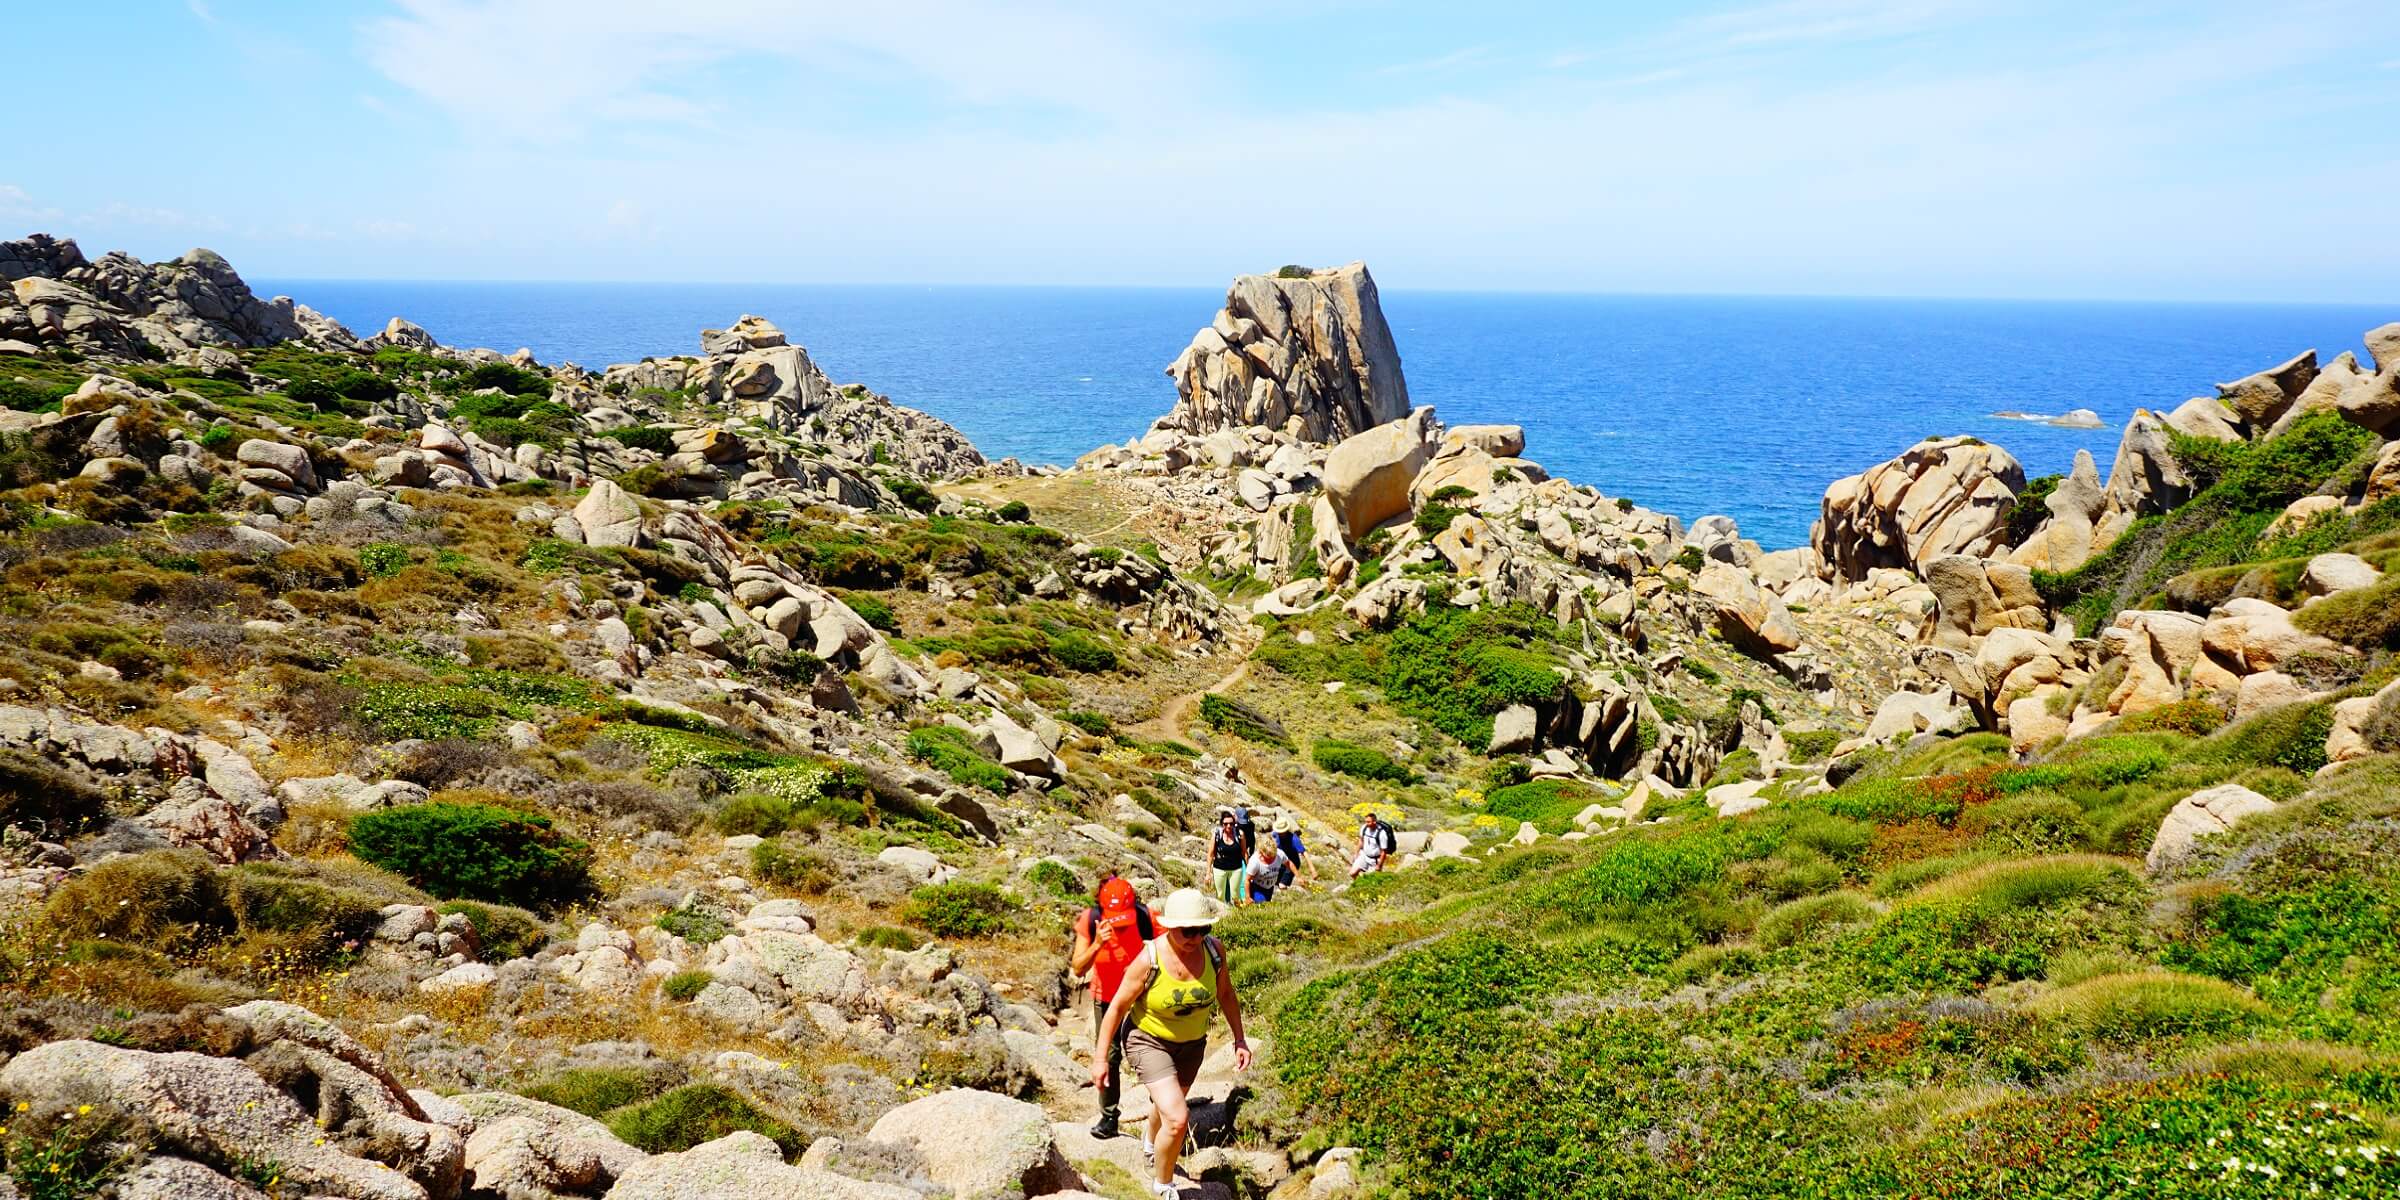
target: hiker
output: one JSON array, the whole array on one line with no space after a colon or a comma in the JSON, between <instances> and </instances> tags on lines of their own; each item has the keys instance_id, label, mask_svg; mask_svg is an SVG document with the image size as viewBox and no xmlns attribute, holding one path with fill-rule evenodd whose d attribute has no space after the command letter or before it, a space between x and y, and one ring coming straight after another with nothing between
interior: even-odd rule
<instances>
[{"instance_id":1,"label":"hiker","mask_svg":"<svg viewBox=\"0 0 2400 1200\"><path fill-rule=\"evenodd\" d=\"M1382 870L1391 854L1396 851L1396 838L1392 829L1373 810L1369 810L1360 829L1360 850L1352 865L1350 876L1354 879L1363 874Z\"/></svg>"},{"instance_id":2,"label":"hiker","mask_svg":"<svg viewBox=\"0 0 2400 1200\"><path fill-rule=\"evenodd\" d=\"M1238 804L1233 807L1236 823L1243 840L1243 852L1246 857L1255 853L1258 845L1258 832L1253 817L1246 805Z\"/></svg>"},{"instance_id":3,"label":"hiker","mask_svg":"<svg viewBox=\"0 0 2400 1200\"><path fill-rule=\"evenodd\" d=\"M1125 1057L1152 1098L1151 1114L1145 1133L1144 1152L1157 1166L1152 1191L1167 1200L1177 1197L1173 1176L1189 1130L1188 1092L1202 1068L1211 1017L1221 1010L1233 1037L1235 1071L1246 1071L1253 1061L1224 948L1209 932L1225 909L1196 889L1181 889L1168 897L1156 922L1165 929L1129 967L1104 1016L1094 1046L1093 1084L1103 1083L1106 1048L1121 1026L1131 1021L1136 1026L1125 1038Z\"/></svg>"},{"instance_id":4,"label":"hiker","mask_svg":"<svg viewBox=\"0 0 2400 1200\"><path fill-rule=\"evenodd\" d=\"M1252 904L1264 903L1271 900L1289 866L1273 841L1262 843L1249 861L1247 869L1248 901Z\"/></svg>"},{"instance_id":5,"label":"hiker","mask_svg":"<svg viewBox=\"0 0 2400 1200\"><path fill-rule=\"evenodd\" d=\"M1273 842L1283 862L1278 881L1278 887L1295 887L1301 879L1313 881L1313 870L1309 867L1297 820L1288 812L1279 816L1272 826Z\"/></svg>"},{"instance_id":6,"label":"hiker","mask_svg":"<svg viewBox=\"0 0 2400 1200\"><path fill-rule=\"evenodd\" d=\"M1110 871L1096 891L1095 904L1077 916L1071 957L1071 974L1079 976L1090 970L1095 1036L1100 1032L1102 1020L1129 966L1157 934L1151 912L1139 900L1133 885ZM1120 1065L1125 1047L1122 1028L1117 1037L1106 1042L1105 1081L1099 1084L1099 1119L1090 1131L1099 1140L1117 1136L1120 1116Z\"/></svg>"},{"instance_id":7,"label":"hiker","mask_svg":"<svg viewBox=\"0 0 2400 1200\"><path fill-rule=\"evenodd\" d=\"M1242 903L1242 886L1249 850L1240 833L1236 816L1231 809L1220 808L1211 847L1212 889L1216 898L1230 907Z\"/></svg>"}]
</instances>

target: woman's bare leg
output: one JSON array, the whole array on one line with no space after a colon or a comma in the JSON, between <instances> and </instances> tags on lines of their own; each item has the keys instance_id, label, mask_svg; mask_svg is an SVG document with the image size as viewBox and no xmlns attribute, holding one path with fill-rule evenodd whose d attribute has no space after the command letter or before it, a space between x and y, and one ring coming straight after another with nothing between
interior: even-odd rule
<instances>
[{"instance_id":1,"label":"woman's bare leg","mask_svg":"<svg viewBox=\"0 0 2400 1200\"><path fill-rule=\"evenodd\" d=\"M1183 1086L1177 1078L1171 1076L1147 1085L1152 1101L1151 1132L1155 1150L1156 1182L1164 1184L1172 1183L1176 1166L1183 1148L1189 1124L1189 1113Z\"/></svg>"}]
</instances>

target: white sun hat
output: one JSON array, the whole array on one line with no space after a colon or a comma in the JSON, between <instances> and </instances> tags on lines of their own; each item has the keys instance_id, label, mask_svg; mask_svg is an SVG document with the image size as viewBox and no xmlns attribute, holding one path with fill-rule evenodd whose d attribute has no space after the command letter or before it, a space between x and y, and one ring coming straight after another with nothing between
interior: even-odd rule
<instances>
[{"instance_id":1,"label":"white sun hat","mask_svg":"<svg viewBox=\"0 0 2400 1200\"><path fill-rule=\"evenodd\" d=\"M1187 888L1177 890L1167 898L1155 922L1165 928L1187 928L1211 926L1223 916L1223 906L1219 901L1196 889Z\"/></svg>"}]
</instances>

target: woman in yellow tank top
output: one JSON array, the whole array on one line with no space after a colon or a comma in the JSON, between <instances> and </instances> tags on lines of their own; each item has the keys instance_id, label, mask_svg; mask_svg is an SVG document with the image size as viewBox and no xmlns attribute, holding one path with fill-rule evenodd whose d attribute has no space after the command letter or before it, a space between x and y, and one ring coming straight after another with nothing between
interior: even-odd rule
<instances>
[{"instance_id":1,"label":"woman in yellow tank top","mask_svg":"<svg viewBox=\"0 0 2400 1200\"><path fill-rule=\"evenodd\" d=\"M1188 1094L1205 1056L1207 1030L1215 1015L1222 1011L1233 1037L1236 1071L1247 1070L1252 1060L1223 947L1209 933L1223 906L1195 889L1183 889L1170 896L1155 921L1164 931L1129 967L1097 1031L1094 1052L1094 1087L1106 1080L1108 1049L1121 1022L1133 1020L1136 1026L1124 1041L1124 1057L1149 1092L1153 1103L1145 1138L1145 1153L1153 1158L1157 1172L1152 1190L1168 1200L1175 1198L1174 1172L1189 1126Z\"/></svg>"}]
</instances>

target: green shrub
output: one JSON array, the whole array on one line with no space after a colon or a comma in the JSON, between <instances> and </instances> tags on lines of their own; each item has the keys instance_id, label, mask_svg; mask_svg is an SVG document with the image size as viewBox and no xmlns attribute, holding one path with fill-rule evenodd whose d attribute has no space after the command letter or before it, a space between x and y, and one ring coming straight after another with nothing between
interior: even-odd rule
<instances>
[{"instance_id":1,"label":"green shrub","mask_svg":"<svg viewBox=\"0 0 2400 1200\"><path fill-rule=\"evenodd\" d=\"M48 838L58 839L80 833L107 816L107 798L74 773L19 750L0 748L0 826L14 825L39 832Z\"/></svg>"},{"instance_id":2,"label":"green shrub","mask_svg":"<svg viewBox=\"0 0 2400 1200\"><path fill-rule=\"evenodd\" d=\"M1214 730L1252 741L1281 746L1288 746L1288 736L1280 723L1248 706L1215 693L1206 693L1200 698L1199 711L1203 720Z\"/></svg>"},{"instance_id":3,"label":"green shrub","mask_svg":"<svg viewBox=\"0 0 2400 1200\"><path fill-rule=\"evenodd\" d=\"M63 398L74 390L72 385L35 383L13 378L0 378L0 407L23 412L54 412Z\"/></svg>"},{"instance_id":4,"label":"green shrub","mask_svg":"<svg viewBox=\"0 0 2400 1200\"><path fill-rule=\"evenodd\" d=\"M2277 766L2305 775L2327 764L2326 741L2333 727L2332 705L2325 703L2305 703L2277 707L2252 716L2197 744L2191 752L2195 758L2258 766Z\"/></svg>"},{"instance_id":5,"label":"green shrub","mask_svg":"<svg viewBox=\"0 0 2400 1200\"><path fill-rule=\"evenodd\" d=\"M1010 790L1012 779L1007 769L981 755L970 733L947 725L929 725L911 731L906 737L906 747L910 756L942 772L962 786L978 787L997 795L1005 795Z\"/></svg>"},{"instance_id":6,"label":"green shrub","mask_svg":"<svg viewBox=\"0 0 2400 1200\"><path fill-rule=\"evenodd\" d=\"M749 850L752 872L761 882L799 892L805 895L818 895L830 890L837 880L822 856L813 851L790 847L779 841L763 841Z\"/></svg>"},{"instance_id":7,"label":"green shrub","mask_svg":"<svg viewBox=\"0 0 2400 1200\"><path fill-rule=\"evenodd\" d=\"M1564 681L1544 654L1531 648L1554 643L1557 629L1548 617L1525 605L1510 605L1473 611L1438 605L1413 616L1390 635L1385 649L1383 686L1387 697L1407 715L1424 720L1478 752L1490 743L1493 716L1512 704L1537 704L1555 700L1564 691Z\"/></svg>"},{"instance_id":8,"label":"green shrub","mask_svg":"<svg viewBox=\"0 0 2400 1200\"><path fill-rule=\"evenodd\" d=\"M997 510L996 515L1000 521L1012 523L1026 523L1032 519L1031 509L1023 500L1009 500Z\"/></svg>"},{"instance_id":9,"label":"green shrub","mask_svg":"<svg viewBox=\"0 0 2400 1200\"><path fill-rule=\"evenodd\" d=\"M1108 737L1114 732L1113 722L1104 714L1088 710L1071 710L1062 714L1059 719L1082 732L1097 737Z\"/></svg>"},{"instance_id":10,"label":"green shrub","mask_svg":"<svg viewBox=\"0 0 2400 1200\"><path fill-rule=\"evenodd\" d=\"M661 985L661 992L670 999L678 1001L688 1001L699 995L713 980L713 976L705 970L687 970L677 972L667 977Z\"/></svg>"},{"instance_id":11,"label":"green shrub","mask_svg":"<svg viewBox=\"0 0 2400 1200\"><path fill-rule=\"evenodd\" d=\"M1762 770L1762 763L1757 751L1744 747L1725 755L1703 787L1708 788L1759 778Z\"/></svg>"},{"instance_id":12,"label":"green shrub","mask_svg":"<svg viewBox=\"0 0 2400 1200\"><path fill-rule=\"evenodd\" d=\"M728 799L712 815L712 824L722 833L729 835L753 835L772 838L782 833L791 826L794 805L778 797L755 794L745 794Z\"/></svg>"},{"instance_id":13,"label":"green shrub","mask_svg":"<svg viewBox=\"0 0 2400 1200\"><path fill-rule=\"evenodd\" d=\"M1583 808L1598 801L1598 796L1585 786L1570 780L1540 779L1496 789L1487 794L1485 808L1490 815L1508 820L1530 822L1543 831L1554 834L1564 832Z\"/></svg>"},{"instance_id":14,"label":"green shrub","mask_svg":"<svg viewBox=\"0 0 2400 1200\"><path fill-rule=\"evenodd\" d=\"M1114 670L1118 665L1117 655L1105 642L1080 632L1071 630L1052 638L1051 651L1062 665L1082 673L1098 673Z\"/></svg>"},{"instance_id":15,"label":"green shrub","mask_svg":"<svg viewBox=\"0 0 2400 1200\"><path fill-rule=\"evenodd\" d=\"M2105 1042L2126 1042L2187 1034L2226 1034L2252 1024L2267 1013L2267 1007L2240 987L2219 980L2158 970L2099 976L2049 993L2032 1002L2032 1011L2068 1021Z\"/></svg>"},{"instance_id":16,"label":"green shrub","mask_svg":"<svg viewBox=\"0 0 2400 1200\"><path fill-rule=\"evenodd\" d=\"M1819 932L1841 926L1870 924L1878 917L1879 911L1871 900L1857 892L1837 891L1790 901L1768 912L1759 919L1755 932L1759 944L1772 949L1812 940Z\"/></svg>"},{"instance_id":17,"label":"green shrub","mask_svg":"<svg viewBox=\"0 0 2400 1200\"><path fill-rule=\"evenodd\" d=\"M1317 740L1311 749L1312 760L1321 769L1358 778L1407 785L1416 783L1419 777L1404 765L1395 761L1383 751L1329 738Z\"/></svg>"},{"instance_id":18,"label":"green shrub","mask_svg":"<svg viewBox=\"0 0 2400 1200\"><path fill-rule=\"evenodd\" d=\"M392 871L442 898L482 900L536 907L573 900L587 891L592 854L587 844L557 832L547 817L482 805L427 802L360 814L350 821L348 845L359 858Z\"/></svg>"},{"instance_id":19,"label":"green shrub","mask_svg":"<svg viewBox=\"0 0 2400 1200\"><path fill-rule=\"evenodd\" d=\"M673 1077L671 1072L641 1067L589 1067L568 1069L521 1091L527 1097L596 1118L616 1109L638 1103L655 1095L669 1086Z\"/></svg>"},{"instance_id":20,"label":"green shrub","mask_svg":"<svg viewBox=\"0 0 2400 1200\"><path fill-rule=\"evenodd\" d=\"M916 888L902 911L902 917L941 938L984 938L1004 932L1022 907L992 884L955 881Z\"/></svg>"},{"instance_id":21,"label":"green shrub","mask_svg":"<svg viewBox=\"0 0 2400 1200\"><path fill-rule=\"evenodd\" d=\"M2029 479L2004 514L2008 545L2021 545L2049 516L2046 501L2064 479L2063 475L2054 473Z\"/></svg>"},{"instance_id":22,"label":"green shrub","mask_svg":"<svg viewBox=\"0 0 2400 1200\"><path fill-rule=\"evenodd\" d=\"M654 426L644 426L623 427L606 431L601 436L614 440L625 446L648 450L664 456L675 452L674 438L671 431Z\"/></svg>"},{"instance_id":23,"label":"green shrub","mask_svg":"<svg viewBox=\"0 0 2400 1200\"><path fill-rule=\"evenodd\" d=\"M674 1089L649 1100L608 1112L603 1122L618 1139L651 1154L675 1153L738 1131L752 1131L772 1139L787 1157L799 1152L805 1141L790 1127L757 1109L731 1089L711 1084L692 1084Z\"/></svg>"},{"instance_id":24,"label":"green shrub","mask_svg":"<svg viewBox=\"0 0 2400 1200\"><path fill-rule=\"evenodd\" d=\"M2295 627L2364 649L2380 648L2400 650L2400 571L2393 571L2370 587L2340 591L2295 612L2292 619Z\"/></svg>"},{"instance_id":25,"label":"green shrub","mask_svg":"<svg viewBox=\"0 0 2400 1200\"><path fill-rule=\"evenodd\" d=\"M1908 904L1955 901L1974 911L1996 913L2053 905L2127 886L2134 876L2126 860L2087 854L2069 854L1995 863L1969 869L1922 888L1907 899Z\"/></svg>"},{"instance_id":26,"label":"green shrub","mask_svg":"<svg viewBox=\"0 0 2400 1200\"><path fill-rule=\"evenodd\" d=\"M485 959L489 961L526 957L538 951L549 938L549 927L536 915L523 909L506 905L454 900L439 905L437 911L446 914L464 914L475 931Z\"/></svg>"},{"instance_id":27,"label":"green shrub","mask_svg":"<svg viewBox=\"0 0 2400 1200\"><path fill-rule=\"evenodd\" d=\"M697 945L708 945L724 938L730 931L724 919L714 914L699 910L678 908L662 913L655 923L659 929Z\"/></svg>"},{"instance_id":28,"label":"green shrub","mask_svg":"<svg viewBox=\"0 0 2400 1200\"><path fill-rule=\"evenodd\" d=\"M1055 860L1045 859L1036 862L1027 872L1026 878L1028 883L1062 900L1077 901L1084 896L1084 888L1073 872Z\"/></svg>"},{"instance_id":29,"label":"green shrub","mask_svg":"<svg viewBox=\"0 0 2400 1200\"><path fill-rule=\"evenodd\" d=\"M887 926L870 926L859 931L855 938L856 943L862 947L877 948L905 953L918 949L923 943L915 934L903 929Z\"/></svg>"},{"instance_id":30,"label":"green shrub","mask_svg":"<svg viewBox=\"0 0 2400 1200\"><path fill-rule=\"evenodd\" d=\"M525 397L529 396L548 397L552 392L552 383L548 377L539 373L503 363L483 363L473 367L464 374L463 382L468 391L494 387L512 396Z\"/></svg>"},{"instance_id":31,"label":"green shrub","mask_svg":"<svg viewBox=\"0 0 2400 1200\"><path fill-rule=\"evenodd\" d=\"M939 505L939 498L921 483L903 476L888 476L883 479L884 483L904 506L922 513L932 513Z\"/></svg>"},{"instance_id":32,"label":"green shrub","mask_svg":"<svg viewBox=\"0 0 2400 1200\"><path fill-rule=\"evenodd\" d=\"M2010 854L2047 854L2078 849L2090 844L2095 833L2083 808L2067 798L2045 792L2029 792L1971 808L1961 818L1960 827L1978 836L1986 845Z\"/></svg>"},{"instance_id":33,"label":"green shrub","mask_svg":"<svg viewBox=\"0 0 2400 1200\"><path fill-rule=\"evenodd\" d=\"M361 571L370 578L382 578L394 575L410 565L410 552L408 547L398 543L378 542L359 547L358 560Z\"/></svg>"},{"instance_id":34,"label":"green shrub","mask_svg":"<svg viewBox=\"0 0 2400 1200\"><path fill-rule=\"evenodd\" d=\"M2122 733L2162 732L2197 737L2213 733L2225 724L2227 714L2216 702L2203 697L2196 697L2165 705L2121 719L2115 728Z\"/></svg>"},{"instance_id":35,"label":"green shrub","mask_svg":"<svg viewBox=\"0 0 2400 1200\"><path fill-rule=\"evenodd\" d=\"M841 598L846 605L871 627L887 633L896 634L902 630L895 612L887 602L872 593L854 592L843 593Z\"/></svg>"}]
</instances>

